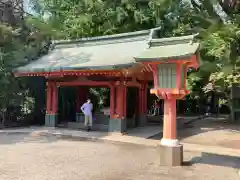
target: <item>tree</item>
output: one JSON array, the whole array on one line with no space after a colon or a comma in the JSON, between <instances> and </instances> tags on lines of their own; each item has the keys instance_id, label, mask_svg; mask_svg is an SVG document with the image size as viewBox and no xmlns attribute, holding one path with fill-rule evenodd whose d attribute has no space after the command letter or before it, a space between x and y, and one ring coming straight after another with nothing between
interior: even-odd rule
<instances>
[{"instance_id":1,"label":"tree","mask_svg":"<svg viewBox=\"0 0 240 180\"><path fill-rule=\"evenodd\" d=\"M148 0L144 1L134 0L87 0L89 1L83 0L78 1L66 0L55 1L51 0L46 0L38 1L32 0L32 6L38 14L41 20L44 20L52 29L56 29L60 34L55 38L72 39L89 36L94 36L112 34L148 29L158 26L161 26L163 30L162 36L172 36L172 30L177 27L179 19L182 23L182 20L187 21L183 18L186 14L189 3L185 3L180 0Z\"/></svg>"},{"instance_id":2,"label":"tree","mask_svg":"<svg viewBox=\"0 0 240 180\"><path fill-rule=\"evenodd\" d=\"M0 26L0 87L1 85L0 94L0 119L3 126L6 122L8 114L8 110L10 106L19 107L20 109L23 104L29 103L31 92L26 85L26 79L18 79L13 76L13 70L19 66L24 64L39 57L48 51L49 39L45 34L39 33L36 29L31 27L31 30L26 24L22 22L13 24L12 20L11 22L1 23Z\"/></svg>"},{"instance_id":3,"label":"tree","mask_svg":"<svg viewBox=\"0 0 240 180\"><path fill-rule=\"evenodd\" d=\"M160 36L165 37L191 34L195 33L199 33L198 37L201 44L200 54L203 61L203 66L197 72L189 70L188 87L192 90L191 97L195 98L199 98L199 94L204 95L206 91L213 90L223 94L227 101L230 102L229 95L229 91L233 82L239 82L239 23L240 19L239 12L240 4L238 0L192 0L188 1L180 0L148 0L144 1L134 0L82 0L78 1L68 0L62 0L58 1L50 0L45 0L37 1L33 0L32 3L40 19L46 22L49 29L54 29L55 38L72 39L89 36L94 36L134 31L143 29L147 29L155 27L161 27Z\"/></svg>"},{"instance_id":4,"label":"tree","mask_svg":"<svg viewBox=\"0 0 240 180\"><path fill-rule=\"evenodd\" d=\"M220 95L224 100L220 102L228 103L228 107L231 109L230 91L233 83L240 83L240 70L239 72L240 64L240 27L238 22L239 12L235 10L240 8L236 1L206 1L202 0L198 5L196 1L192 1L195 8L195 12L200 14L194 14L193 17L197 19L198 25L196 23L199 33L200 31L201 51L201 56L204 63L199 72L190 75L193 80L195 75L195 81L205 81L203 90L206 92L210 91L214 91ZM208 81L206 81L206 77Z\"/></svg>"},{"instance_id":5,"label":"tree","mask_svg":"<svg viewBox=\"0 0 240 180\"><path fill-rule=\"evenodd\" d=\"M23 60L24 62L24 57L23 48L18 38L16 38L20 35L10 27L5 25L0 25L0 35L1 39L0 44L0 63L0 82L1 86L0 93L0 100L1 102L0 109L3 122L4 124L5 120L5 114L7 110L8 105L11 104L18 103L18 105L20 100L21 102L21 96L23 92L20 89L18 80L14 79L13 75L12 77L12 72L13 68L17 67Z\"/></svg>"}]
</instances>

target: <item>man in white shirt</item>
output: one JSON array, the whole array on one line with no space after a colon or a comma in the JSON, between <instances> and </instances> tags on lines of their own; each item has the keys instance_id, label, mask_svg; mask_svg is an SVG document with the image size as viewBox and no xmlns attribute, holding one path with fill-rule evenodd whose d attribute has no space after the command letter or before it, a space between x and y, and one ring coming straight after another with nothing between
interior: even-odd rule
<instances>
[{"instance_id":1,"label":"man in white shirt","mask_svg":"<svg viewBox=\"0 0 240 180\"><path fill-rule=\"evenodd\" d=\"M81 106L81 110L83 113L85 117L85 121L84 124L88 131L91 130L92 124L92 118L93 120L92 116L93 104L92 104L90 99L88 99L86 103L85 103Z\"/></svg>"}]
</instances>

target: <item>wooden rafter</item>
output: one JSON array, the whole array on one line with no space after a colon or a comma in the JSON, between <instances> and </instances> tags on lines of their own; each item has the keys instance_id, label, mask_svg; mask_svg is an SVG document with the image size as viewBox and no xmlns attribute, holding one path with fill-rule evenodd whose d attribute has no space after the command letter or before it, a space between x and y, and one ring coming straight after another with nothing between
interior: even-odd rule
<instances>
[{"instance_id":1,"label":"wooden rafter","mask_svg":"<svg viewBox=\"0 0 240 180\"><path fill-rule=\"evenodd\" d=\"M73 70L69 71L63 71L45 72L32 72L28 73L22 72L19 73L17 72L13 74L17 77L24 76L39 76L52 77L56 77L73 76L85 76L100 75L118 77L122 76L122 74L120 70L112 70L114 71L108 70Z\"/></svg>"}]
</instances>

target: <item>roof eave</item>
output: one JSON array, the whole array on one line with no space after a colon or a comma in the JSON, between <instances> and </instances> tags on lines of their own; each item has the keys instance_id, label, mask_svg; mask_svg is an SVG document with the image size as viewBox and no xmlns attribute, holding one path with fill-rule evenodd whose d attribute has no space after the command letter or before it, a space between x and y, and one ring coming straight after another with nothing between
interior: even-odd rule
<instances>
[{"instance_id":1,"label":"roof eave","mask_svg":"<svg viewBox=\"0 0 240 180\"><path fill-rule=\"evenodd\" d=\"M189 54L185 54L180 56L176 56L160 57L153 57L149 58L148 56L148 58L140 57L135 57L135 61L139 63L144 62L151 62L155 61L154 62L158 61L162 62L160 61L164 61L168 62L166 61L177 60L185 60L191 58L194 54L195 56L195 53L191 53Z\"/></svg>"},{"instance_id":2,"label":"roof eave","mask_svg":"<svg viewBox=\"0 0 240 180\"><path fill-rule=\"evenodd\" d=\"M84 67L78 68L80 67L73 68L75 67L65 67L57 69L51 69L47 70L40 68L36 68L31 71L27 70L15 70L14 73L15 77L20 77L18 76L24 75L22 76L28 75L40 73L40 74L49 73L60 72L64 73L65 72L72 71L77 72L77 71L81 72L88 71L115 71L122 70L124 68L130 68L138 64L136 63L129 63L127 64L123 64L111 66L100 66Z\"/></svg>"}]
</instances>

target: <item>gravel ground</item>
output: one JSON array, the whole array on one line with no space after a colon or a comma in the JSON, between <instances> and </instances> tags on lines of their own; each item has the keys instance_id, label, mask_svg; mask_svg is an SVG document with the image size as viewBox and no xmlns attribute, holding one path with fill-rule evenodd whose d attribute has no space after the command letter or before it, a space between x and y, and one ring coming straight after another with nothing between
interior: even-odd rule
<instances>
[{"instance_id":1,"label":"gravel ground","mask_svg":"<svg viewBox=\"0 0 240 180\"><path fill-rule=\"evenodd\" d=\"M212 119L206 118L207 119L197 121L193 123L193 127L189 128L180 129L177 131L178 135L178 138L183 142L193 144L197 144L211 146L216 146L235 149L240 149L240 125L235 124L231 124L222 122L224 120L214 121ZM156 135L150 138L150 139L154 139L159 140L162 138L162 133L160 133Z\"/></svg>"},{"instance_id":2,"label":"gravel ground","mask_svg":"<svg viewBox=\"0 0 240 180\"><path fill-rule=\"evenodd\" d=\"M218 155L185 152L185 161L188 162L185 166L172 168L159 166L159 154L157 149L133 145L130 145L82 141L74 141L66 139L61 139L54 137L32 137L22 134L0 134L0 180L147 180L235 180L240 180L239 175L240 159L236 157L216 156Z\"/></svg>"}]
</instances>

